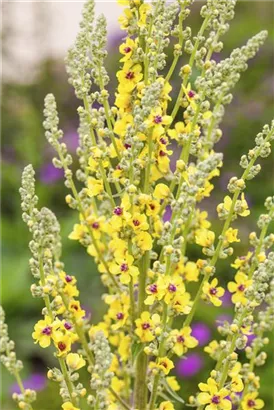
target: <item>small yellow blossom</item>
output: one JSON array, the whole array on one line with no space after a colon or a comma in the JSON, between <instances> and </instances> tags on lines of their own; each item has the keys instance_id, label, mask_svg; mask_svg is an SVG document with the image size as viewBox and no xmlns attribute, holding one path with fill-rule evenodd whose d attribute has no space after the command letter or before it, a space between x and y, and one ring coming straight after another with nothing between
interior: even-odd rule
<instances>
[{"instance_id":1,"label":"small yellow blossom","mask_svg":"<svg viewBox=\"0 0 274 410\"><path fill-rule=\"evenodd\" d=\"M174 406L173 405L170 401L165 401L161 403L160 404L159 410L175 410Z\"/></svg>"},{"instance_id":2,"label":"small yellow blossom","mask_svg":"<svg viewBox=\"0 0 274 410\"><path fill-rule=\"evenodd\" d=\"M143 251L147 251L152 249L152 239L151 235L148 232L142 231L138 233L137 233L135 237L133 238L133 242Z\"/></svg>"},{"instance_id":3,"label":"small yellow blossom","mask_svg":"<svg viewBox=\"0 0 274 410\"><path fill-rule=\"evenodd\" d=\"M66 362L68 366L71 370L78 370L84 366L85 366L86 362L82 357L82 356L76 353L69 353L66 358Z\"/></svg>"},{"instance_id":4,"label":"small yellow blossom","mask_svg":"<svg viewBox=\"0 0 274 410\"><path fill-rule=\"evenodd\" d=\"M169 374L170 370L174 368L174 365L172 361L166 357L158 357L156 364L155 362L151 362L149 366L151 369L155 369L161 371L166 375Z\"/></svg>"},{"instance_id":5,"label":"small yellow blossom","mask_svg":"<svg viewBox=\"0 0 274 410\"><path fill-rule=\"evenodd\" d=\"M115 275L120 275L120 279L123 284L127 284L130 282L131 278L136 278L139 274L139 269L135 266L133 265L134 261L134 259L132 255L125 255L125 257L123 258L116 258L115 262L111 263L109 267L110 272Z\"/></svg>"},{"instance_id":6,"label":"small yellow blossom","mask_svg":"<svg viewBox=\"0 0 274 410\"><path fill-rule=\"evenodd\" d=\"M230 227L225 233L225 242L229 243L240 242L240 239L237 238L238 233L238 229L234 229Z\"/></svg>"},{"instance_id":7,"label":"small yellow blossom","mask_svg":"<svg viewBox=\"0 0 274 410\"><path fill-rule=\"evenodd\" d=\"M252 284L252 280L249 280L247 275L240 271L236 273L235 278L235 282L229 282L228 284L228 288L229 292L233 293L232 300L234 304L238 303L238 302L244 305L246 305L247 301L247 299L244 293L247 288Z\"/></svg>"},{"instance_id":8,"label":"small yellow blossom","mask_svg":"<svg viewBox=\"0 0 274 410\"><path fill-rule=\"evenodd\" d=\"M171 389L174 391L178 391L180 390L180 386L175 377L176 376L170 376L166 378L166 381Z\"/></svg>"},{"instance_id":9,"label":"small yellow blossom","mask_svg":"<svg viewBox=\"0 0 274 410\"><path fill-rule=\"evenodd\" d=\"M258 396L258 392L253 392L245 395L246 396L242 399L241 404L243 410L258 410L263 408L264 407L264 403L263 400L257 398Z\"/></svg>"},{"instance_id":10,"label":"small yellow blossom","mask_svg":"<svg viewBox=\"0 0 274 410\"><path fill-rule=\"evenodd\" d=\"M62 409L65 410L79 410L81 409L76 407L70 402L66 402L62 405Z\"/></svg>"},{"instance_id":11,"label":"small yellow blossom","mask_svg":"<svg viewBox=\"0 0 274 410\"><path fill-rule=\"evenodd\" d=\"M195 239L196 243L201 246L206 247L210 247L213 245L215 238L215 233L212 231L205 229L198 229L196 232Z\"/></svg>"},{"instance_id":12,"label":"small yellow blossom","mask_svg":"<svg viewBox=\"0 0 274 410\"><path fill-rule=\"evenodd\" d=\"M98 180L92 177L89 177L87 183L87 194L91 197L93 197L98 195L102 193L104 189L103 181L102 180Z\"/></svg>"},{"instance_id":13,"label":"small yellow blossom","mask_svg":"<svg viewBox=\"0 0 274 410\"><path fill-rule=\"evenodd\" d=\"M150 312L146 311L141 314L141 318L135 320L136 326L135 332L140 339L142 343L149 342L155 339L155 333L154 335L155 327L159 325L160 321L160 316L157 314L152 315L152 318L149 313Z\"/></svg>"},{"instance_id":14,"label":"small yellow blossom","mask_svg":"<svg viewBox=\"0 0 274 410\"><path fill-rule=\"evenodd\" d=\"M218 386L215 380L211 378L207 379L207 384L203 383L199 383L199 387L202 392L198 394L197 400L200 405L207 405L204 410L218 410L220 409L225 410L229 410L232 408L232 404L230 400L226 398L229 394L229 390L225 388L218 389Z\"/></svg>"},{"instance_id":15,"label":"small yellow blossom","mask_svg":"<svg viewBox=\"0 0 274 410\"><path fill-rule=\"evenodd\" d=\"M54 333L60 326L60 322L61 321L57 320L52 321L49 316L45 316L44 320L41 320L37 322L34 328L34 332L32 334L33 339L35 339L35 343L39 343L39 345L43 348L45 348L49 346L54 335Z\"/></svg>"},{"instance_id":16,"label":"small yellow blossom","mask_svg":"<svg viewBox=\"0 0 274 410\"><path fill-rule=\"evenodd\" d=\"M161 184L157 184L154 190L153 197L159 200L166 199L168 198L170 194L170 190L168 186L164 184L160 183Z\"/></svg>"},{"instance_id":17,"label":"small yellow blossom","mask_svg":"<svg viewBox=\"0 0 274 410\"><path fill-rule=\"evenodd\" d=\"M188 325L187 327L185 327L180 330L175 329L171 331L170 336L172 341L174 341L174 345L172 349L176 355L181 356L185 353L186 353L189 348L193 348L197 346L198 345L198 341L192 336L191 335L191 329Z\"/></svg>"},{"instance_id":18,"label":"small yellow blossom","mask_svg":"<svg viewBox=\"0 0 274 410\"><path fill-rule=\"evenodd\" d=\"M218 281L216 278L214 278L211 283L205 283L203 287L203 292L205 296L206 294L207 299L215 306L221 306L222 302L220 299L224 294L225 290L221 287L217 287Z\"/></svg>"}]
</instances>

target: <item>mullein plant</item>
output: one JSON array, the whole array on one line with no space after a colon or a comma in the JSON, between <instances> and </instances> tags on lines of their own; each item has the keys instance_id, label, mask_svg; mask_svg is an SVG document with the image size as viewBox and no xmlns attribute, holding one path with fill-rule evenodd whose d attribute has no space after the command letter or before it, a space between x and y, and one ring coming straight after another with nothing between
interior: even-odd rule
<instances>
[{"instance_id":1,"label":"mullein plant","mask_svg":"<svg viewBox=\"0 0 274 410\"><path fill-rule=\"evenodd\" d=\"M55 99L51 93L45 97L44 124L46 138L57 154L53 161L55 167L64 169L65 184L69 191L65 201L80 217L68 238L80 242L97 264L105 290L102 297L108 309L101 322L90 324L80 303L76 277L66 270L61 259L60 227L54 214L48 208L38 208L33 167L29 165L23 170L21 190L23 219L32 234L30 268L35 281L31 288L32 295L44 300L41 318L34 326L32 337L42 348L51 348L56 359L56 367L48 370L48 378L59 384L63 410L95 409L170 410L187 406L203 410L257 410L265 406L259 395L260 380L254 371L266 361L265 345L269 342L267 335L273 325L274 269L274 236L268 228L274 217L274 196L265 200L265 213L258 218L258 231L249 234L250 248L246 255L231 259L234 244L240 241L235 221L251 214L245 196L246 184L260 172L259 159L269 156L274 135L274 123L264 126L248 153L239 159L243 174L231 178L222 202L216 207L219 223L216 234L201 203L213 190L212 179L219 176L223 156L213 149L222 136L220 126L226 106L232 99L231 91L267 36L265 30L254 36L243 46L234 50L229 57L217 63L212 57L222 50L221 37L229 30L229 22L234 16L235 0L209 0L201 7L202 25L195 36L186 24L192 0L178 0L170 4L162 0L145 3L141 0L118 0L124 11L119 21L125 37L119 48L121 56L117 77L118 85L111 105L107 88L109 79L104 63L106 55L106 21L104 16L94 17L94 2L89 0L84 6L82 22L74 46L69 50L66 61L69 78L81 103L79 107L79 167L74 175L71 169L72 159L62 139ZM198 342L192 335L191 325L200 301L219 307L225 291L218 270L219 260L228 258L228 269L235 270L235 278L227 284L235 309L233 321L219 326L220 339L209 342L205 349L214 362L209 377L198 385L196 391L178 394L179 384L171 373L176 359L197 346ZM19 374L23 364L16 359L13 342L9 339L3 311L1 311L1 361L17 379L21 393L13 395L20 409L31 410L36 392L25 390ZM173 100L170 96L175 70L180 67L181 84ZM193 244L200 246L200 259L192 260L189 256L189 247ZM79 380L79 369L86 367L90 383L84 386ZM173 47L173 61L166 70L167 46ZM240 363L238 356L239 349L245 351L245 358ZM247 343L249 334L256 334L252 344ZM171 211L169 220L164 216L168 206ZM192 282L197 284L196 295L192 291ZM172 160L175 146L178 160Z\"/></svg>"}]
</instances>

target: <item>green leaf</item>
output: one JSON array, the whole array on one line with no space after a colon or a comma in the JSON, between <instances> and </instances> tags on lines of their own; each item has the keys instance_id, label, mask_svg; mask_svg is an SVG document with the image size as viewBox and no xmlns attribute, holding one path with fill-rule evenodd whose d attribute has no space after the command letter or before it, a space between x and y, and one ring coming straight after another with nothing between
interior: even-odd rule
<instances>
[{"instance_id":1,"label":"green leaf","mask_svg":"<svg viewBox=\"0 0 274 410\"><path fill-rule=\"evenodd\" d=\"M134 363L139 354L143 351L143 345L140 343L134 342L131 348L132 359L133 363Z\"/></svg>"},{"instance_id":2,"label":"green leaf","mask_svg":"<svg viewBox=\"0 0 274 410\"><path fill-rule=\"evenodd\" d=\"M163 384L166 390L171 396L172 398L178 402L182 403L183 404L185 403L183 399L169 386L166 380L165 381L164 379Z\"/></svg>"}]
</instances>

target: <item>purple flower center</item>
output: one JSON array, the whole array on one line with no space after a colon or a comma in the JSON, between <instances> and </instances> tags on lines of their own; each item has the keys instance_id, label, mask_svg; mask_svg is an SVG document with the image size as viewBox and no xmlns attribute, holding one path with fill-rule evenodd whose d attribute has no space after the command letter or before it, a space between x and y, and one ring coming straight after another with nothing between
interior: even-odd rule
<instances>
[{"instance_id":1,"label":"purple flower center","mask_svg":"<svg viewBox=\"0 0 274 410\"><path fill-rule=\"evenodd\" d=\"M134 72L129 71L126 75L125 78L130 80L134 78Z\"/></svg>"},{"instance_id":2,"label":"purple flower center","mask_svg":"<svg viewBox=\"0 0 274 410\"><path fill-rule=\"evenodd\" d=\"M143 323L142 326L143 329L146 330L150 328L150 324L148 323Z\"/></svg>"},{"instance_id":3,"label":"purple flower center","mask_svg":"<svg viewBox=\"0 0 274 410\"><path fill-rule=\"evenodd\" d=\"M179 343L183 343L185 340L183 336L181 335L180 334L177 338L177 342Z\"/></svg>"},{"instance_id":4,"label":"purple flower center","mask_svg":"<svg viewBox=\"0 0 274 410\"><path fill-rule=\"evenodd\" d=\"M211 398L213 399L210 401L214 404L219 404L220 402L220 397L215 395Z\"/></svg>"},{"instance_id":5,"label":"purple flower center","mask_svg":"<svg viewBox=\"0 0 274 410\"><path fill-rule=\"evenodd\" d=\"M48 327L45 327L42 331L43 334L49 336L50 336L52 332L52 328L50 326L46 326Z\"/></svg>"},{"instance_id":6,"label":"purple flower center","mask_svg":"<svg viewBox=\"0 0 274 410\"><path fill-rule=\"evenodd\" d=\"M72 327L72 326L69 322L65 322L64 325L64 326L66 330L70 330Z\"/></svg>"},{"instance_id":7,"label":"purple flower center","mask_svg":"<svg viewBox=\"0 0 274 410\"><path fill-rule=\"evenodd\" d=\"M68 283L72 282L73 278L69 275L66 275L65 279L67 283Z\"/></svg>"},{"instance_id":8,"label":"purple flower center","mask_svg":"<svg viewBox=\"0 0 274 410\"><path fill-rule=\"evenodd\" d=\"M166 153L164 151L160 150L159 155L162 157L166 156Z\"/></svg>"},{"instance_id":9,"label":"purple flower center","mask_svg":"<svg viewBox=\"0 0 274 410\"><path fill-rule=\"evenodd\" d=\"M209 293L214 296L215 295L217 294L217 289L215 288L210 288Z\"/></svg>"},{"instance_id":10,"label":"purple flower center","mask_svg":"<svg viewBox=\"0 0 274 410\"><path fill-rule=\"evenodd\" d=\"M162 116L158 115L157 114L154 118L154 123L157 124L161 123L162 121Z\"/></svg>"},{"instance_id":11,"label":"purple flower center","mask_svg":"<svg viewBox=\"0 0 274 410\"><path fill-rule=\"evenodd\" d=\"M168 287L168 290L171 292L175 292L177 288L176 287L175 285L170 283Z\"/></svg>"},{"instance_id":12,"label":"purple flower center","mask_svg":"<svg viewBox=\"0 0 274 410\"><path fill-rule=\"evenodd\" d=\"M124 50L125 53L129 53L132 49L129 47L125 47Z\"/></svg>"},{"instance_id":13,"label":"purple flower center","mask_svg":"<svg viewBox=\"0 0 274 410\"><path fill-rule=\"evenodd\" d=\"M155 284L153 284L149 286L149 291L152 293L157 293L157 285Z\"/></svg>"},{"instance_id":14,"label":"purple flower center","mask_svg":"<svg viewBox=\"0 0 274 410\"><path fill-rule=\"evenodd\" d=\"M124 314L121 312L119 312L119 314L118 312L116 316L118 320L122 320L124 318Z\"/></svg>"},{"instance_id":15,"label":"purple flower center","mask_svg":"<svg viewBox=\"0 0 274 410\"><path fill-rule=\"evenodd\" d=\"M127 149L131 148L131 145L127 143L126 144L125 142L124 147Z\"/></svg>"},{"instance_id":16,"label":"purple flower center","mask_svg":"<svg viewBox=\"0 0 274 410\"><path fill-rule=\"evenodd\" d=\"M195 92L191 90L188 92L188 94L189 98L193 98L195 96Z\"/></svg>"},{"instance_id":17,"label":"purple flower center","mask_svg":"<svg viewBox=\"0 0 274 410\"><path fill-rule=\"evenodd\" d=\"M238 286L238 290L241 292L243 292L245 290L245 286L242 284Z\"/></svg>"},{"instance_id":18,"label":"purple flower center","mask_svg":"<svg viewBox=\"0 0 274 410\"><path fill-rule=\"evenodd\" d=\"M160 140L160 142L164 145L168 144L167 143L167 140L166 139L162 137Z\"/></svg>"},{"instance_id":19,"label":"purple flower center","mask_svg":"<svg viewBox=\"0 0 274 410\"><path fill-rule=\"evenodd\" d=\"M120 207L116 207L113 212L114 212L114 214L119 216L123 214L123 209Z\"/></svg>"},{"instance_id":20,"label":"purple flower center","mask_svg":"<svg viewBox=\"0 0 274 410\"><path fill-rule=\"evenodd\" d=\"M250 400L249 399L247 403L248 407L253 408L255 405L255 401L251 399Z\"/></svg>"},{"instance_id":21,"label":"purple flower center","mask_svg":"<svg viewBox=\"0 0 274 410\"><path fill-rule=\"evenodd\" d=\"M122 263L124 264L121 264L120 269L123 273L124 272L128 271L128 265L126 263Z\"/></svg>"},{"instance_id":22,"label":"purple flower center","mask_svg":"<svg viewBox=\"0 0 274 410\"><path fill-rule=\"evenodd\" d=\"M138 220L133 220L134 227L135 226L139 226L140 225L140 221Z\"/></svg>"},{"instance_id":23,"label":"purple flower center","mask_svg":"<svg viewBox=\"0 0 274 410\"><path fill-rule=\"evenodd\" d=\"M60 351L64 351L66 348L66 344L65 343L60 341L59 343L58 341L58 347Z\"/></svg>"},{"instance_id":24,"label":"purple flower center","mask_svg":"<svg viewBox=\"0 0 274 410\"><path fill-rule=\"evenodd\" d=\"M99 228L99 223L98 222L94 222L92 225L92 228L97 229Z\"/></svg>"}]
</instances>

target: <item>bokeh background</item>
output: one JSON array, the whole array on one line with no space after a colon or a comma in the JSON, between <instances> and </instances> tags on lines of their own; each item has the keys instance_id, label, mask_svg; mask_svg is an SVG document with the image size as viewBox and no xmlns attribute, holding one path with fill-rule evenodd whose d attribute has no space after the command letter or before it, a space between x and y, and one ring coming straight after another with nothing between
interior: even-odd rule
<instances>
[{"instance_id":1,"label":"bokeh background","mask_svg":"<svg viewBox=\"0 0 274 410\"><path fill-rule=\"evenodd\" d=\"M2 300L9 326L10 337L15 340L18 355L24 362L23 378L26 386L38 389L38 399L34 408L41 410L56 410L60 408L57 385L46 380L47 366L54 366L55 362L49 349L43 350L33 343L31 335L34 324L40 318L41 301L32 298L29 290L32 280L28 266L29 253L28 244L30 238L21 219L19 190L21 173L25 165L32 163L36 171L38 193L41 205L49 207L56 213L61 224L63 240L63 256L68 272L77 276L82 304L90 312L93 323L100 320L105 309L100 299L103 291L95 265L82 247L67 238L77 217L66 205L64 199L67 190L63 187L62 172L53 168L51 161L53 153L45 141L42 125L43 100L46 93L51 92L55 94L59 107L61 125L71 154L75 157L78 121L76 109L80 102L75 99L73 89L68 84L63 60L67 49L72 43L78 29L82 2L14 2L3 3L3 26L2 39L3 69L2 94ZM204 208L209 209L213 224L216 217L215 206L223 197L229 179L233 174L239 175L241 171L238 164L240 156L253 146L254 137L266 122L270 122L274 109L273 49L274 6L272 1L239 1L230 31L224 38L225 46L220 58L226 57L232 49L245 43L248 38L264 28L269 31L269 38L255 59L249 63L249 70L244 73L234 92L235 96L232 103L227 109L222 127L224 135L217 149L224 152L224 164L220 178L216 180L213 198L203 204ZM218 337L217 327L222 321L231 319L232 309L229 297L225 297L223 308L212 308L201 303L194 322L194 333L201 345L184 360L178 361L175 372L182 386L181 395L186 398L195 391L198 382L206 379L213 363L202 351L211 338ZM263 161L263 170L248 186L247 198L252 210L252 215L237 222L242 242L236 245L235 255L244 254L248 248L248 233L256 227L256 219L262 210L265 197L273 193L273 155ZM107 16L109 33L107 66L112 79L111 86L116 86L115 73L118 66L118 44L123 35L115 21L122 10L113 2L97 2L97 14L102 12ZM273 407L273 354L270 343L268 350L269 356L267 365L257 370L261 378L261 396L265 401L267 410ZM12 392L17 389L12 378L4 369L2 375L2 410L13 410L15 406L10 397ZM201 21L199 10L202 2L197 1L188 20L195 34ZM227 282L234 274L228 264L219 263L218 272L221 282ZM174 91L179 85L179 81L175 74L173 83ZM198 256L195 249L190 249L190 255L193 259Z\"/></svg>"}]
</instances>

